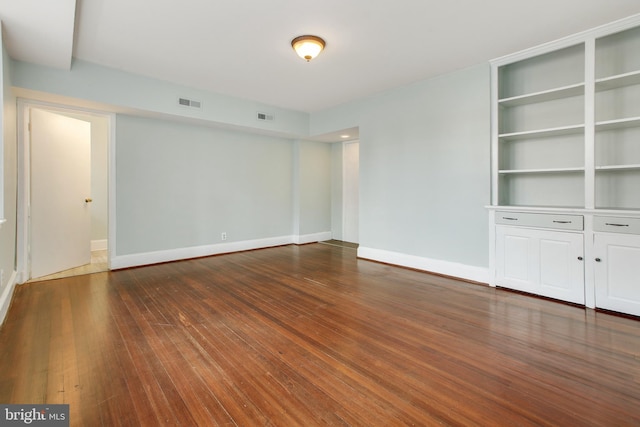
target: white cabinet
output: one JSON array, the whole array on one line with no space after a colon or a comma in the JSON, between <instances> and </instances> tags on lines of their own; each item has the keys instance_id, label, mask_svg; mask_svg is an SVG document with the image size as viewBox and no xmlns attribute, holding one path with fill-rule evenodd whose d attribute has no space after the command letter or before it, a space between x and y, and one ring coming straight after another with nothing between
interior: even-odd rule
<instances>
[{"instance_id":1,"label":"white cabinet","mask_svg":"<svg viewBox=\"0 0 640 427\"><path fill-rule=\"evenodd\" d=\"M490 257L492 284L595 307L640 315L640 14L619 21L491 61L492 75L491 98L492 172Z\"/></svg>"},{"instance_id":2,"label":"white cabinet","mask_svg":"<svg viewBox=\"0 0 640 427\"><path fill-rule=\"evenodd\" d=\"M596 307L617 311L640 316L640 234L626 234L628 233L640 233L640 219L631 218L597 217L594 223L594 267Z\"/></svg>"},{"instance_id":3,"label":"white cabinet","mask_svg":"<svg viewBox=\"0 0 640 427\"><path fill-rule=\"evenodd\" d=\"M584 305L584 284L583 241L582 233L556 231L497 225L496 230L496 264L497 268L496 285L517 290Z\"/></svg>"},{"instance_id":4,"label":"white cabinet","mask_svg":"<svg viewBox=\"0 0 640 427\"><path fill-rule=\"evenodd\" d=\"M640 316L640 236L602 233L597 233L594 237L595 258L596 303L597 307Z\"/></svg>"}]
</instances>

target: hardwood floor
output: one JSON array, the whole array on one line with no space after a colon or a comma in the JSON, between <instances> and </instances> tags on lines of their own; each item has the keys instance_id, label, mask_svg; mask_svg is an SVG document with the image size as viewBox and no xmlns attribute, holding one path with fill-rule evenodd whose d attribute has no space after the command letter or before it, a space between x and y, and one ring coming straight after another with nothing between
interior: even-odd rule
<instances>
[{"instance_id":1,"label":"hardwood floor","mask_svg":"<svg viewBox=\"0 0 640 427\"><path fill-rule=\"evenodd\" d=\"M352 248L320 244L267 249L27 284L18 287L5 324L0 331L0 403L70 403L71 426L239 425L298 426L329 425L374 426L407 425L640 426L640 321L409 270L357 259Z\"/></svg>"}]
</instances>

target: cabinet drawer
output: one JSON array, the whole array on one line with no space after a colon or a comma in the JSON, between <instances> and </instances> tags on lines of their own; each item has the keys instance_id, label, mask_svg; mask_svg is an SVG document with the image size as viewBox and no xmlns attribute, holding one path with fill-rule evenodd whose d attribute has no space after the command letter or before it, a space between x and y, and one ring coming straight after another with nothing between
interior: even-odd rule
<instances>
[{"instance_id":1,"label":"cabinet drawer","mask_svg":"<svg viewBox=\"0 0 640 427\"><path fill-rule=\"evenodd\" d=\"M497 211L495 221L497 224L543 228L571 230L583 230L584 221L583 216L579 215L549 214L514 212Z\"/></svg>"},{"instance_id":2,"label":"cabinet drawer","mask_svg":"<svg viewBox=\"0 0 640 427\"><path fill-rule=\"evenodd\" d=\"M594 231L619 233L630 234L640 234L640 218L609 217L601 216L594 216Z\"/></svg>"}]
</instances>

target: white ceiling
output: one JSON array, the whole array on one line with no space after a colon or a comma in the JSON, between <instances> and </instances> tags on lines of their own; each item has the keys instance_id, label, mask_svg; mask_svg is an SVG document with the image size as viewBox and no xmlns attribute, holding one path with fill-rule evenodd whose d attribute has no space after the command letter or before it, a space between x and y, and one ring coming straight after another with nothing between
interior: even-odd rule
<instances>
[{"instance_id":1,"label":"white ceiling","mask_svg":"<svg viewBox=\"0 0 640 427\"><path fill-rule=\"evenodd\" d=\"M313 112L388 89L487 61L493 58L559 38L640 12L640 0L322 0L21 0L0 0L0 16L9 53L15 59L69 70L73 57L110 67L206 90L300 111ZM302 33L322 36L328 42L325 51L312 62L306 63L295 55L289 41Z\"/></svg>"}]
</instances>

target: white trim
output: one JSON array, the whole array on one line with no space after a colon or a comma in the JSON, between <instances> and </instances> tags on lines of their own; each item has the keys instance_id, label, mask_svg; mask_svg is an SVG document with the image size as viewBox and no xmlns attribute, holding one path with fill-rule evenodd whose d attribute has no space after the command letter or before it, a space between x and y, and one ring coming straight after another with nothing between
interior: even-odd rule
<instances>
[{"instance_id":1,"label":"white trim","mask_svg":"<svg viewBox=\"0 0 640 427\"><path fill-rule=\"evenodd\" d=\"M346 232L347 212L347 200L349 196L346 191L346 177L352 164L347 165L346 157L347 145L357 143L358 145L358 160L357 158L358 166L358 204L359 206L359 201L360 169L360 138L342 142L342 153L341 157L342 163L342 201L341 199L342 207L341 230L341 240L346 241L345 236ZM360 241L359 224L359 214L360 210L358 205L358 239ZM350 242L354 244L359 242Z\"/></svg>"},{"instance_id":2,"label":"white trim","mask_svg":"<svg viewBox=\"0 0 640 427\"><path fill-rule=\"evenodd\" d=\"M109 113L109 120L108 165L108 212L107 225L108 231L107 268L111 270L111 259L116 256L116 135L117 117L115 113Z\"/></svg>"},{"instance_id":3,"label":"white trim","mask_svg":"<svg viewBox=\"0 0 640 427\"><path fill-rule=\"evenodd\" d=\"M421 257L383 250L364 247L359 247L357 253L358 258L367 259L425 271L477 282L482 283L489 283L489 268L476 267L458 263Z\"/></svg>"},{"instance_id":4,"label":"white trim","mask_svg":"<svg viewBox=\"0 0 640 427\"><path fill-rule=\"evenodd\" d=\"M17 213L16 248L16 269L18 276L18 283L24 283L29 279L28 268L28 241L29 243L28 230L29 204L30 197L29 193L30 187L28 180L30 173L28 162L28 157L30 140L28 132L29 114L29 108L30 104L24 100L18 98L17 103Z\"/></svg>"},{"instance_id":5,"label":"white trim","mask_svg":"<svg viewBox=\"0 0 640 427\"><path fill-rule=\"evenodd\" d=\"M4 321L9 308L16 284L17 272L13 271L11 276L0 297L0 325L2 325Z\"/></svg>"},{"instance_id":6,"label":"white trim","mask_svg":"<svg viewBox=\"0 0 640 427\"><path fill-rule=\"evenodd\" d=\"M596 165L595 158L595 120L596 116L595 112L596 98L595 82L596 78L596 47L594 39L588 39L585 43L585 78L584 101L584 165L585 169L584 180L584 207L588 209L595 209L595 169Z\"/></svg>"},{"instance_id":7,"label":"white trim","mask_svg":"<svg viewBox=\"0 0 640 427\"><path fill-rule=\"evenodd\" d=\"M111 269L121 269L161 263L222 254L293 244L303 244L321 241L331 239L331 232L324 232L320 233L298 236L282 236L262 239L189 247L142 253L127 255L115 256L111 258Z\"/></svg>"},{"instance_id":8,"label":"white trim","mask_svg":"<svg viewBox=\"0 0 640 427\"><path fill-rule=\"evenodd\" d=\"M345 235L346 205L345 201L346 199L346 194L345 185L347 169L346 159L346 145L350 141L343 141L341 145L341 209L341 240L344 240Z\"/></svg>"},{"instance_id":9,"label":"white trim","mask_svg":"<svg viewBox=\"0 0 640 427\"><path fill-rule=\"evenodd\" d=\"M489 218L489 271L489 275L488 282L491 287L496 287L496 236L495 222L496 210L489 210L488 214Z\"/></svg>"},{"instance_id":10,"label":"white trim","mask_svg":"<svg viewBox=\"0 0 640 427\"><path fill-rule=\"evenodd\" d=\"M499 71L499 67L495 64L491 64L490 102L490 126L491 138L490 145L491 149L490 158L491 185L490 192L491 205L500 205L500 200L499 185L500 181L499 168L500 170L499 153L499 137L500 129L498 117L500 108L499 103L499 89L498 85Z\"/></svg>"},{"instance_id":11,"label":"white trim","mask_svg":"<svg viewBox=\"0 0 640 427\"><path fill-rule=\"evenodd\" d=\"M108 249L108 242L107 238L102 240L92 240L91 243L91 251L95 251L106 250Z\"/></svg>"},{"instance_id":12,"label":"white trim","mask_svg":"<svg viewBox=\"0 0 640 427\"><path fill-rule=\"evenodd\" d=\"M594 215L586 214L584 216L583 246L584 250L583 256L585 261L583 266L584 272L584 303L587 308L596 308L596 291L595 266L590 268L589 263L585 260L592 260L596 258L594 240L595 235L594 230Z\"/></svg>"}]
</instances>

